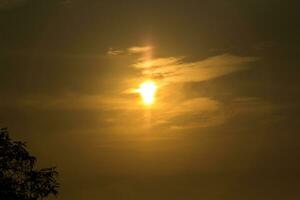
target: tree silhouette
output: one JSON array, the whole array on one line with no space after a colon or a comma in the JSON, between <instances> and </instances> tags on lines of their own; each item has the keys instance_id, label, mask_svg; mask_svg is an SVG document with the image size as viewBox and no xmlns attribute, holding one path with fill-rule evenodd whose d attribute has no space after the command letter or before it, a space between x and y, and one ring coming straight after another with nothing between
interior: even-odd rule
<instances>
[{"instance_id":1,"label":"tree silhouette","mask_svg":"<svg viewBox=\"0 0 300 200\"><path fill-rule=\"evenodd\" d=\"M0 200L39 200L44 198L52 194L57 195L59 186L57 180L56 180L58 173L54 167L42 169L38 170L33 167L36 163L36 158L30 155L28 151L25 149L26 147L25 143L17 141L12 141L9 137L8 131L5 127L0 130Z\"/></svg>"}]
</instances>

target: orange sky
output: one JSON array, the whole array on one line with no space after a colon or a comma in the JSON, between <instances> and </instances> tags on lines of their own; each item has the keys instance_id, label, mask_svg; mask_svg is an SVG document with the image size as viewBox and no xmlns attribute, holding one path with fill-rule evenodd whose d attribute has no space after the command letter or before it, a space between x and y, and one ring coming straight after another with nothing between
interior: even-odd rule
<instances>
[{"instance_id":1,"label":"orange sky","mask_svg":"<svg viewBox=\"0 0 300 200\"><path fill-rule=\"evenodd\" d=\"M299 113L300 107L298 43L299 3L274 0L261 0L159 1L58 0L48 1L22 0L0 0L0 81L0 125L9 128L13 139L26 141L31 152L38 157L39 166L57 166L60 173L61 190L58 200L107 199L144 199L235 200L298 199L299 159ZM139 93L139 87L146 81L154 82L156 89L153 103L145 106Z\"/></svg>"}]
</instances>

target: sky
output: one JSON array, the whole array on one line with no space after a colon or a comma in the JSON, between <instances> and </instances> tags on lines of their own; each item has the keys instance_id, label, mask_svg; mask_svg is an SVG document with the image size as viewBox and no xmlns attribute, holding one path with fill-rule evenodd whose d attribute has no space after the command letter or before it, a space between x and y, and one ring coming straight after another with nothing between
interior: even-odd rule
<instances>
[{"instance_id":1,"label":"sky","mask_svg":"<svg viewBox=\"0 0 300 200\"><path fill-rule=\"evenodd\" d=\"M187 0L183 1L103 0L0 0L0 127L8 127L12 138L26 142L31 153L38 157L38 167L58 166L60 186L59 200L94 200L98 199L119 200L182 199L227 200L261 200L294 199L300 198L299 187L300 170L299 127L300 118L299 39L300 32L299 11L300 4L296 1L264 0ZM137 91L144 81L153 81L157 88L153 105L145 105Z\"/></svg>"}]
</instances>

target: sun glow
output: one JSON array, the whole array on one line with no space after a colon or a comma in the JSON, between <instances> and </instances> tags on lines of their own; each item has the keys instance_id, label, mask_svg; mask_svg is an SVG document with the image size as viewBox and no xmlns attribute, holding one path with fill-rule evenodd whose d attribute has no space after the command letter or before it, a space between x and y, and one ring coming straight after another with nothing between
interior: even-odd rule
<instances>
[{"instance_id":1,"label":"sun glow","mask_svg":"<svg viewBox=\"0 0 300 200\"><path fill-rule=\"evenodd\" d=\"M139 88L138 91L140 94L142 98L145 105L149 105L153 104L155 99L155 95L157 88L154 82L150 81L145 81L147 82L142 83Z\"/></svg>"}]
</instances>

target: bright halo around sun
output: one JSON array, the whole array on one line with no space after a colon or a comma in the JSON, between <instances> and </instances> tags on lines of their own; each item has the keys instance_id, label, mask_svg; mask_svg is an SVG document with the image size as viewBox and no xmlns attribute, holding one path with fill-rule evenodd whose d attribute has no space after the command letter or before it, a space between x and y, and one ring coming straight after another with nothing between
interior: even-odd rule
<instances>
[{"instance_id":1,"label":"bright halo around sun","mask_svg":"<svg viewBox=\"0 0 300 200\"><path fill-rule=\"evenodd\" d=\"M153 104L155 99L155 95L157 88L156 84L152 81L146 81L141 84L138 90L142 98L145 105L149 105Z\"/></svg>"}]
</instances>

